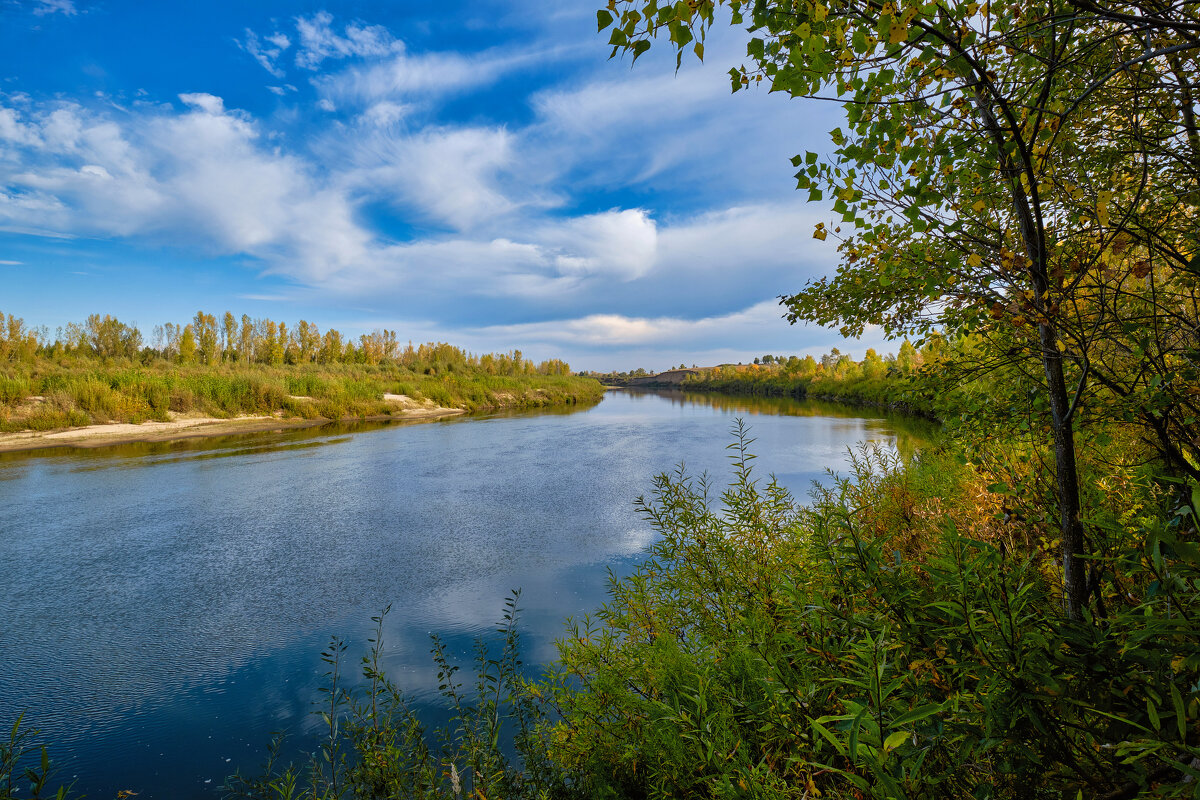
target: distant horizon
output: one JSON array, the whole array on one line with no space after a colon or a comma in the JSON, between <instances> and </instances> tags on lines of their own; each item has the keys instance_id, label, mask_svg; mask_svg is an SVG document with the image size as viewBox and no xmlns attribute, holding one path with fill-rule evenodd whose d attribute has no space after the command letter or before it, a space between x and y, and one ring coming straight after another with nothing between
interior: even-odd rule
<instances>
[{"instance_id":1,"label":"distant horizon","mask_svg":"<svg viewBox=\"0 0 1200 800\"><path fill-rule=\"evenodd\" d=\"M830 148L827 131L843 121L838 107L798 105L760 89L731 95L727 70L743 61L746 33L719 24L708 38L706 63L686 58L677 75L672 54L656 47L636 64L611 59L590 4L565 9L547 0L513 8L496 0L453 3L429 9L374 2L242 4L220 0L199 7L92 0L7 0L0 40L0 279L5 285L3 308L54 328L98 310L128 321L180 321L197 311L238 308L254 317L304 319L356 335L385 327L422 341L447 341L472 350L523 350L601 371L629 363L660 366L685 359L748 361L756 352L858 350L883 342L877 332L859 345L820 328L787 325L777 299L833 269L837 242L812 239L815 223L832 224L828 209L796 192L791 155Z\"/></svg>"},{"instance_id":2,"label":"distant horizon","mask_svg":"<svg viewBox=\"0 0 1200 800\"><path fill-rule=\"evenodd\" d=\"M518 349L526 359L536 362L560 358L570 365L572 372L617 373L628 373L643 369L652 374L678 369L680 363L686 364L686 369L703 369L727 365L749 365L766 355L804 358L808 356L818 359L835 348L858 361L862 359L868 347L864 346L860 349L842 349L852 341L839 337L831 346L824 349L800 352L782 351L764 351L712 360L703 360L685 355L665 365L640 363L604 368L577 365L569 359L553 352L541 353L519 346L502 349L492 348L468 348L455 341L438 339L421 339L405 336L403 330L394 330L398 341L407 344L418 345L433 342L444 342L476 355L488 353L506 353ZM86 317L53 327L24 317L20 313L0 307L0 324L8 315L20 319L26 331L34 333L46 344L52 344L57 340L67 342L67 325L85 323ZM122 323L136 327L142 336L143 347L160 348L154 341L155 331L169 323L181 328L192 323L192 318L157 322L148 327L134 319L125 319L109 314ZM381 328L352 333L332 326L319 327L321 332L334 328L357 342L359 338ZM301 320L277 318L273 321L286 323L292 331ZM875 348L882 357L894 351L883 348ZM240 321L242 314L233 314ZM103 317L105 312L93 312Z\"/></svg>"}]
</instances>

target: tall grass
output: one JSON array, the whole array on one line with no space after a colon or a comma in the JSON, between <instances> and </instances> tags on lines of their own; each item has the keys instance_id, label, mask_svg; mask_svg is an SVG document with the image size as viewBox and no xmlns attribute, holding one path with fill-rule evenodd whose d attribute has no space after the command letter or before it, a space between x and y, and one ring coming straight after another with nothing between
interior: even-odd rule
<instances>
[{"instance_id":1,"label":"tall grass","mask_svg":"<svg viewBox=\"0 0 1200 800\"><path fill-rule=\"evenodd\" d=\"M21 366L22 373L0 374L0 431L39 430L107 422L138 422L169 419L172 414L196 414L221 418L256 415L335 419L392 416L404 411L402 406L384 399L385 394L404 394L417 403L469 410L596 402L604 389L593 379L570 376L530 374L498 377L466 366L434 376L396 365L316 364L289 366L246 365L182 366L160 360L147 365L131 362L42 358ZM36 403L29 398L41 396L44 400Z\"/></svg>"}]
</instances>

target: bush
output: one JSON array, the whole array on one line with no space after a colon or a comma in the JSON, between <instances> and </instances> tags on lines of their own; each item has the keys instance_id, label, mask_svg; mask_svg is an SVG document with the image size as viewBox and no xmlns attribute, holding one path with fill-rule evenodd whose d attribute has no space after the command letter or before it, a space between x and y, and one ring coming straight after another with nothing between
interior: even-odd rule
<instances>
[{"instance_id":1,"label":"bush","mask_svg":"<svg viewBox=\"0 0 1200 800\"><path fill-rule=\"evenodd\" d=\"M1005 542L1005 523L985 515L982 539L963 536L959 529L972 513L969 471L934 453L906 465L881 450L858 453L851 476L818 493L811 508L802 510L772 481L761 489L753 479L743 432L735 446L735 480L715 510L710 486L681 473L660 477L643 509L663 536L634 575L611 586L611 599L595 617L576 622L561 647L556 699L564 714L551 739L551 755L590 797L732 796L906 798L1132 796L1154 784L1160 796L1192 796L1200 712L1200 634L1196 620L1200 559L1191 512L1168 516L1155 530L1129 531L1122 578L1128 599L1104 618L1071 623L1062 614L1058 586L1037 554L1016 554ZM927 492L929 483L948 491L940 500Z\"/></svg>"}]
</instances>

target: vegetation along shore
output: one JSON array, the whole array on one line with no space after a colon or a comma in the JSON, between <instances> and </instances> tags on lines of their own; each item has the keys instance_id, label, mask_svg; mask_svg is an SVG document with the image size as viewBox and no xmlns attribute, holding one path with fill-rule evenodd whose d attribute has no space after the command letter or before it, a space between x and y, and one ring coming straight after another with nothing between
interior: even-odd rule
<instances>
[{"instance_id":1,"label":"vegetation along shore","mask_svg":"<svg viewBox=\"0 0 1200 800\"><path fill-rule=\"evenodd\" d=\"M606 385L719 392L734 395L810 398L864 407L875 407L936 420L953 410L932 386L916 379L923 373L930 374L949 355L947 342L939 335L933 335L919 348L904 339L896 354L880 355L871 347L860 362L836 348L819 358L769 355L758 356L749 364L724 364L711 367L683 366L656 375L643 370L615 373L587 373Z\"/></svg>"},{"instance_id":2,"label":"vegetation along shore","mask_svg":"<svg viewBox=\"0 0 1200 800\"><path fill-rule=\"evenodd\" d=\"M393 331L377 331L351 342L335 329L321 333L304 320L294 326L226 313L220 326L215 316L200 312L189 324L157 327L148 345L141 331L110 316L94 315L51 336L45 329L30 329L20 317L0 314L0 450L205 435L345 419L418 419L495 408L527 408L598 401L604 391L597 381L572 375L567 364L556 359L534 364L518 352L475 356L448 344L400 345Z\"/></svg>"}]
</instances>

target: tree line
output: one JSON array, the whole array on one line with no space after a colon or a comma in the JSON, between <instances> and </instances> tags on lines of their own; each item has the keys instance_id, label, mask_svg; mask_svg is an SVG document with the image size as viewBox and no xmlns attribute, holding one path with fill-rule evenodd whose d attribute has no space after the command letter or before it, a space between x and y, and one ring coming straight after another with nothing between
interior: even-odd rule
<instances>
[{"instance_id":1,"label":"tree line","mask_svg":"<svg viewBox=\"0 0 1200 800\"><path fill-rule=\"evenodd\" d=\"M123 359L148 363L158 359L184 365L257 364L278 366L304 364L392 364L427 374L459 370L477 371L489 375L571 375L569 364L557 358L534 363L519 350L475 355L447 343L401 344L395 330L381 329L353 338L332 327L322 332L316 324L302 319L294 325L266 318L236 317L228 310L220 318L199 310L190 322L182 324L170 322L153 327L148 343L137 325L124 322L110 315L91 314L81 323L69 323L51 336L47 327L28 327L22 318L0 312L0 362L30 361L40 356L54 358L68 356L104 359Z\"/></svg>"}]
</instances>

